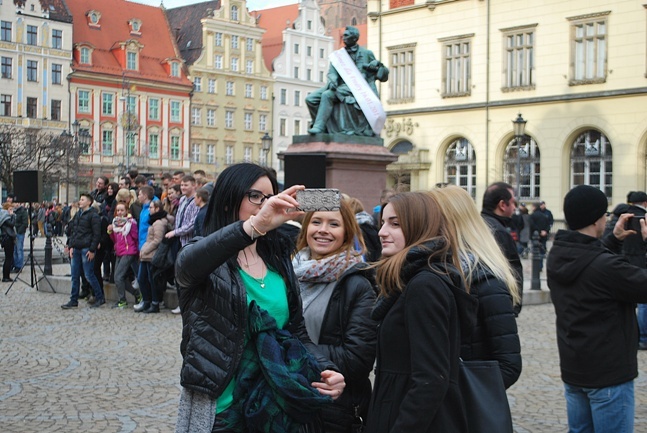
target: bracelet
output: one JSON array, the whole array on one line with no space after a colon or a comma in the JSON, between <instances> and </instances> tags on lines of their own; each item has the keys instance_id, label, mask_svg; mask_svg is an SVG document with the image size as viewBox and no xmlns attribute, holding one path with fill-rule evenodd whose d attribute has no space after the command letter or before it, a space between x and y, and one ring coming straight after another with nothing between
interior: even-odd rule
<instances>
[{"instance_id":1,"label":"bracelet","mask_svg":"<svg viewBox=\"0 0 647 433\"><path fill-rule=\"evenodd\" d=\"M250 224L253 230L253 232L257 233L260 236L264 236L268 233L260 231L256 228L253 222L253 217L255 216L251 215L249 220L250 222ZM252 237L253 239L253 236Z\"/></svg>"}]
</instances>

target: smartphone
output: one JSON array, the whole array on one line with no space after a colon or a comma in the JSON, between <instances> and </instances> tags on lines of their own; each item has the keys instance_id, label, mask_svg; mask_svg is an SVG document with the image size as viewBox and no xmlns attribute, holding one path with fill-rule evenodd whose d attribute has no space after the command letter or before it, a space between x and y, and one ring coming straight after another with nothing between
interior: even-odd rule
<instances>
[{"instance_id":1,"label":"smartphone","mask_svg":"<svg viewBox=\"0 0 647 433\"><path fill-rule=\"evenodd\" d=\"M635 216L628 219L625 224L625 230L633 230L639 233L641 232L640 219L644 219L646 217L644 216Z\"/></svg>"},{"instance_id":2,"label":"smartphone","mask_svg":"<svg viewBox=\"0 0 647 433\"><path fill-rule=\"evenodd\" d=\"M309 212L312 211L336 211L340 209L341 195L339 189L322 188L324 189L307 189L296 191L296 199L299 204L297 210Z\"/></svg>"}]
</instances>

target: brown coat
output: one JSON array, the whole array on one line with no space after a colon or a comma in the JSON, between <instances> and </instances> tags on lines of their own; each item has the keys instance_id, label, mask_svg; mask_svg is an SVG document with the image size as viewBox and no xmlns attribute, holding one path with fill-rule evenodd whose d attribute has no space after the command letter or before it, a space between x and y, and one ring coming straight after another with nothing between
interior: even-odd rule
<instances>
[{"instance_id":1,"label":"brown coat","mask_svg":"<svg viewBox=\"0 0 647 433\"><path fill-rule=\"evenodd\" d=\"M164 238L165 234L170 230L174 223L174 218L171 214L154 222L148 229L146 240L140 251L140 261L149 262L151 261L159 245Z\"/></svg>"}]
</instances>

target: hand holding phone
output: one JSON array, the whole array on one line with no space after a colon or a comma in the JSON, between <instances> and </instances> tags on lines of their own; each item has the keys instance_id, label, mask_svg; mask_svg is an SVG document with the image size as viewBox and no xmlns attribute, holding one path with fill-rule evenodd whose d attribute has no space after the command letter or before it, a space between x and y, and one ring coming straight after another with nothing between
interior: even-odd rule
<instances>
[{"instance_id":1,"label":"hand holding phone","mask_svg":"<svg viewBox=\"0 0 647 433\"><path fill-rule=\"evenodd\" d=\"M314 211L336 211L340 209L341 197L340 191L337 189L323 188L325 189L307 189L296 191L296 199L299 204L297 210L309 212Z\"/></svg>"}]
</instances>

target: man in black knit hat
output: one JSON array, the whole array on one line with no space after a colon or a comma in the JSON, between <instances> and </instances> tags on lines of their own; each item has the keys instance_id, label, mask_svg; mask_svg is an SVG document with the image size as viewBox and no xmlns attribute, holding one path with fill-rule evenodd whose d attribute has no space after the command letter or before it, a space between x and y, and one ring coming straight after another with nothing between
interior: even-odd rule
<instances>
[{"instance_id":1,"label":"man in black knit hat","mask_svg":"<svg viewBox=\"0 0 647 433\"><path fill-rule=\"evenodd\" d=\"M635 303L647 303L647 270L630 264L620 253L623 239L638 232L624 228L632 214L622 214L611 232L602 238L605 229L608 202L604 193L597 188L581 185L572 189L564 198L564 215L570 230L560 230L557 234L547 262L548 285L556 314L557 343L559 352L561 375L565 386L569 431L633 432L635 407L634 400L634 380L637 376L638 329L635 312ZM647 239L647 227L644 220L640 220L639 231L643 239Z\"/></svg>"}]
</instances>

